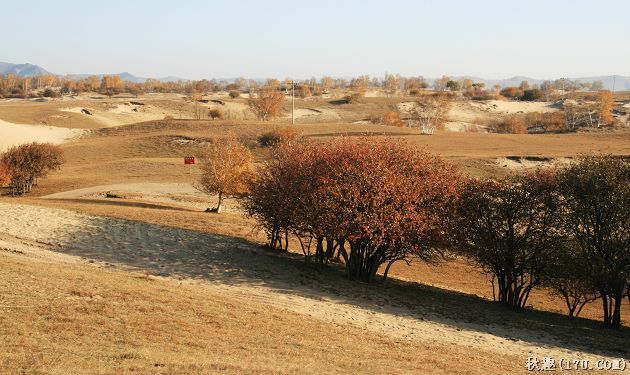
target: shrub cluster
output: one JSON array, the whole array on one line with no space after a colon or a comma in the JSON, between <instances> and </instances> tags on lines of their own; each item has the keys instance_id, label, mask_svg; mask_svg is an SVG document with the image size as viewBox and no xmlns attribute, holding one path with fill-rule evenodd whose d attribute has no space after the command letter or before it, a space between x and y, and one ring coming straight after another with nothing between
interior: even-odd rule
<instances>
[{"instance_id":1,"label":"shrub cluster","mask_svg":"<svg viewBox=\"0 0 630 375\"><path fill-rule=\"evenodd\" d=\"M223 119L224 117L224 112L217 108L213 108L208 111L208 117L214 120L215 119Z\"/></svg>"},{"instance_id":2,"label":"shrub cluster","mask_svg":"<svg viewBox=\"0 0 630 375\"><path fill-rule=\"evenodd\" d=\"M602 300L605 325L618 328L621 324L620 311L623 298L628 295L630 282L630 163L619 158L599 156L585 158L563 170L540 171L502 179L485 181L471 180L463 184L455 215L449 230L454 241L453 248L470 257L493 276L493 286L497 287L495 298L505 305L517 308L525 308L531 289L541 285L550 287L563 298L571 316L577 316L584 305L596 299Z\"/></svg>"},{"instance_id":3,"label":"shrub cluster","mask_svg":"<svg viewBox=\"0 0 630 375\"><path fill-rule=\"evenodd\" d=\"M502 89L500 93L503 96L512 99L528 101L534 101L539 100L543 98L543 90L536 88L529 89L525 89L517 87L507 87Z\"/></svg>"},{"instance_id":4,"label":"shrub cluster","mask_svg":"<svg viewBox=\"0 0 630 375\"><path fill-rule=\"evenodd\" d=\"M539 132L558 131L566 129L566 116L565 112L551 112L547 113L535 112L509 115L500 120L490 122L489 127L490 131L498 133L525 134L529 132Z\"/></svg>"},{"instance_id":5,"label":"shrub cluster","mask_svg":"<svg viewBox=\"0 0 630 375\"><path fill-rule=\"evenodd\" d=\"M299 139L300 133L297 129L288 127L284 127L286 128L281 128L272 130L268 132L264 133L258 138L258 142L260 146L264 148L275 147L281 144L286 143L290 143L294 142Z\"/></svg>"},{"instance_id":6,"label":"shrub cluster","mask_svg":"<svg viewBox=\"0 0 630 375\"><path fill-rule=\"evenodd\" d=\"M0 182L4 185L9 184L14 195L21 195L30 192L33 186L37 184L38 180L46 176L50 171L59 169L63 163L63 153L60 147L49 143L40 143L35 142L14 147L0 155Z\"/></svg>"},{"instance_id":7,"label":"shrub cluster","mask_svg":"<svg viewBox=\"0 0 630 375\"><path fill-rule=\"evenodd\" d=\"M370 122L376 124L380 124L390 126L402 127L405 125L403 120L401 117L399 112L395 110L388 110L381 113L372 115L369 118Z\"/></svg>"}]
</instances>

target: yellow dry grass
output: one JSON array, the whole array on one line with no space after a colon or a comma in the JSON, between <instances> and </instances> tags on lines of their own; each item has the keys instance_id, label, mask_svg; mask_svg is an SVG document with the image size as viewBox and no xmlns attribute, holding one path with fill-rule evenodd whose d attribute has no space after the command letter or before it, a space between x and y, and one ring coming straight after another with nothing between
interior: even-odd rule
<instances>
[{"instance_id":1,"label":"yellow dry grass","mask_svg":"<svg viewBox=\"0 0 630 375\"><path fill-rule=\"evenodd\" d=\"M110 270L96 265L45 261L19 254L0 252L0 328L0 373L99 373L108 374L131 373L322 373L488 373L503 369L517 369L521 367L521 358L497 357L479 351L471 352L464 347L447 346L393 339L345 326L329 324L284 310L219 294L200 286L133 273Z\"/></svg>"}]
</instances>

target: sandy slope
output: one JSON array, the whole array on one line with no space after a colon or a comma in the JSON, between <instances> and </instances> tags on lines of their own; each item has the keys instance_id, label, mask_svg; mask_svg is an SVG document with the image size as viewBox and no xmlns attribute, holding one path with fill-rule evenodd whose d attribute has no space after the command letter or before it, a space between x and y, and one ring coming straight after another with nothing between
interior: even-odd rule
<instances>
[{"instance_id":1,"label":"sandy slope","mask_svg":"<svg viewBox=\"0 0 630 375\"><path fill-rule=\"evenodd\" d=\"M141 270L160 276L178 278L184 282L199 285L223 293L280 307L336 324L347 324L394 337L422 342L464 345L501 354L519 355L524 358L532 354L571 358L584 357L598 357L589 345L598 345L585 339L581 348L563 342L566 333L554 332L555 323L540 325L521 316L501 317L505 312L482 300L457 293L441 291L429 287L401 288L394 286L370 286L349 282L332 271L318 272L304 266L301 260L262 251L254 244L238 239L124 220L80 214L64 210L12 204L0 204L0 249L47 256L49 250L87 259L114 265L124 269Z\"/></svg>"},{"instance_id":2,"label":"sandy slope","mask_svg":"<svg viewBox=\"0 0 630 375\"><path fill-rule=\"evenodd\" d=\"M57 127L34 125L20 124L16 124L0 120L0 152L4 151L12 146L35 141L40 142L49 142L59 144L78 137L86 132L83 130Z\"/></svg>"},{"instance_id":3,"label":"sandy slope","mask_svg":"<svg viewBox=\"0 0 630 375\"><path fill-rule=\"evenodd\" d=\"M140 183L131 183L123 184L101 185L56 193L41 197L45 199L71 199L94 198L106 198L108 197L147 202L174 204L200 210L215 206L218 198L214 196L211 197L197 189L192 184L184 183L157 183L144 182ZM227 200L224 208L225 212L240 212L231 200Z\"/></svg>"}]
</instances>

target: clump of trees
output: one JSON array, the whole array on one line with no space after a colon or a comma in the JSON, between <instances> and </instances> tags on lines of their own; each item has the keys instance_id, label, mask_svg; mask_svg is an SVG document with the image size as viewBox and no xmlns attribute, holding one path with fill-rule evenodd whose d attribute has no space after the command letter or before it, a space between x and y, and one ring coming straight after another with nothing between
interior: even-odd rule
<instances>
[{"instance_id":1,"label":"clump of trees","mask_svg":"<svg viewBox=\"0 0 630 375\"><path fill-rule=\"evenodd\" d=\"M270 88L262 89L253 97L248 100L248 104L253 113L262 121L266 121L272 118L281 116L283 112L284 96L280 91Z\"/></svg>"},{"instance_id":2,"label":"clump of trees","mask_svg":"<svg viewBox=\"0 0 630 375\"><path fill-rule=\"evenodd\" d=\"M403 142L370 139L352 140L343 139L322 144L296 144L277 147L274 158L266 164L250 186L250 193L243 203L247 212L257 219L269 236L269 246L287 249L289 235L298 239L306 259L322 266L332 259L343 259L349 278L367 281L375 280L378 270L384 265L384 279L393 263L413 257L429 259L438 254L445 237L444 224L452 202L456 198L457 174L453 167L438 158Z\"/></svg>"},{"instance_id":3,"label":"clump of trees","mask_svg":"<svg viewBox=\"0 0 630 375\"><path fill-rule=\"evenodd\" d=\"M40 143L34 142L32 143L15 146L0 155L0 183L9 184L14 195L21 195L30 192L35 185L51 171L58 170L64 162L62 149L58 146L48 143Z\"/></svg>"},{"instance_id":4,"label":"clump of trees","mask_svg":"<svg viewBox=\"0 0 630 375\"><path fill-rule=\"evenodd\" d=\"M577 262L569 267L569 276L558 285L569 292L574 292L573 298L581 297L579 304L593 294L597 293L602 302L605 325L616 328L621 324L620 313L622 301L629 294L630 282L630 161L608 156L596 156L585 158L560 173L558 186L562 197L563 228L569 240L561 260Z\"/></svg>"},{"instance_id":5,"label":"clump of trees","mask_svg":"<svg viewBox=\"0 0 630 375\"><path fill-rule=\"evenodd\" d=\"M456 214L450 224L454 248L469 257L492 275L496 300L513 308L523 309L533 288L540 286L548 286L565 301L570 316L577 316L586 304L600 299L603 307L603 321L606 326L619 328L621 324L621 307L623 299L628 297L630 284L630 163L626 160L609 156L585 157L566 169L537 172L495 180L471 180L464 183L456 207Z\"/></svg>"},{"instance_id":6,"label":"clump of trees","mask_svg":"<svg viewBox=\"0 0 630 375\"><path fill-rule=\"evenodd\" d=\"M218 201L217 206L213 209L209 209L210 212L220 213L222 209L223 200L228 197L239 197L248 192L248 183L252 176L252 153L234 137L227 138L214 140L212 144L208 146L201 158L201 177L199 181L198 188L203 192L214 195L218 195Z\"/></svg>"},{"instance_id":7,"label":"clump of trees","mask_svg":"<svg viewBox=\"0 0 630 375\"><path fill-rule=\"evenodd\" d=\"M321 143L296 142L279 140L273 144L272 157L247 184L248 195L242 197L243 207L268 235L268 247L287 251L291 238L296 239L307 261L321 267L334 260L343 264L350 279L375 281L380 272L385 280L393 263L412 259L431 260L447 249L468 257L491 275L495 301L514 309L525 309L533 289L546 287L564 300L569 316L578 316L585 305L601 299L605 326L617 328L621 325L620 309L624 298L629 297L630 279L630 161L609 156L584 157L568 168L542 170L496 179L462 178L450 164L407 143L388 139L362 138L357 140L343 139Z\"/></svg>"},{"instance_id":8,"label":"clump of trees","mask_svg":"<svg viewBox=\"0 0 630 375\"><path fill-rule=\"evenodd\" d=\"M455 248L467 256L492 275L493 293L496 301L510 307L525 308L532 289L541 283L556 257L563 238L558 229L559 216L558 203L559 198L553 180L549 174L538 172L495 180L470 180L464 185L457 207L456 219L452 223L451 232L453 236Z\"/></svg>"}]
</instances>

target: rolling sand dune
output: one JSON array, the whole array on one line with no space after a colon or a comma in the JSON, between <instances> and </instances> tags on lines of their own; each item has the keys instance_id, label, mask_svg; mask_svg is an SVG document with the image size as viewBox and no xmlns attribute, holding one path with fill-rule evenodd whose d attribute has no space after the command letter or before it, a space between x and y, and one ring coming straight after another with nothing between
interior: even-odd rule
<instances>
[{"instance_id":1,"label":"rolling sand dune","mask_svg":"<svg viewBox=\"0 0 630 375\"><path fill-rule=\"evenodd\" d=\"M0 120L0 153L13 146L25 143L34 142L48 142L58 144L77 138L84 134L84 130L56 127L36 125L16 124Z\"/></svg>"},{"instance_id":2,"label":"rolling sand dune","mask_svg":"<svg viewBox=\"0 0 630 375\"><path fill-rule=\"evenodd\" d=\"M392 337L421 343L462 345L485 350L501 355L518 355L524 358L531 355L577 358L590 358L611 355L601 337L585 335L574 325L564 318L544 316L533 312L527 316L504 310L492 303L470 295L421 285L398 282L371 286L350 282L334 270L315 271L305 266L300 258L263 251L255 244L239 239L125 220L80 214L64 210L13 204L0 204L0 216L13 218L0 221L0 249L39 257L69 255L75 261L99 262L124 269L142 271L158 276L178 279L188 284L199 285L230 296L272 305L335 324L347 324Z\"/></svg>"}]
</instances>

